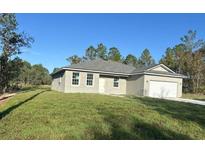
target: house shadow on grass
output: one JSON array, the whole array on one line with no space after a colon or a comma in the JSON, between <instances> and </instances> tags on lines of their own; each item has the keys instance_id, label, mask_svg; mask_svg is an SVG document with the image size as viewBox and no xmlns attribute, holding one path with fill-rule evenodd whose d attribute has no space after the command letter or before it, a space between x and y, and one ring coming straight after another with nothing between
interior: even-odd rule
<instances>
[{"instance_id":1,"label":"house shadow on grass","mask_svg":"<svg viewBox=\"0 0 205 154\"><path fill-rule=\"evenodd\" d=\"M204 101L205 101L205 99L198 99L198 98L195 100Z\"/></svg>"},{"instance_id":2,"label":"house shadow on grass","mask_svg":"<svg viewBox=\"0 0 205 154\"><path fill-rule=\"evenodd\" d=\"M138 100L141 102L141 103L154 110L160 113L161 114L172 116L173 118L185 121L190 121L198 123L201 126L205 128L205 106L193 104L191 104L180 102L171 101L158 99L157 98L139 97L134 98Z\"/></svg>"},{"instance_id":3,"label":"house shadow on grass","mask_svg":"<svg viewBox=\"0 0 205 154\"><path fill-rule=\"evenodd\" d=\"M19 102L19 103L12 106L1 112L0 113L0 120L5 117L9 114L11 113L9 112L11 112L22 105L28 102L36 97L41 94L49 90L46 90L44 91L39 92L25 100L21 102Z\"/></svg>"},{"instance_id":4,"label":"house shadow on grass","mask_svg":"<svg viewBox=\"0 0 205 154\"><path fill-rule=\"evenodd\" d=\"M192 139L189 136L172 131L164 128L154 123L146 123L139 119L135 118L130 115L121 116L115 115L109 112L101 110L101 114L105 117L104 120L109 126L110 127L109 132L110 133L103 133L105 132L99 129L94 129L90 130L94 133L94 139L99 140L103 139L104 140L157 140L173 140L181 140L185 139L188 140Z\"/></svg>"}]
</instances>

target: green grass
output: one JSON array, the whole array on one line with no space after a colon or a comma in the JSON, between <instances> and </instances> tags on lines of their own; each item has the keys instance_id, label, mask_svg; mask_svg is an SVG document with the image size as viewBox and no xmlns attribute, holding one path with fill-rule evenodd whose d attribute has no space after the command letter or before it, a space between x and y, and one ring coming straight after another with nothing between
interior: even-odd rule
<instances>
[{"instance_id":1,"label":"green grass","mask_svg":"<svg viewBox=\"0 0 205 154\"><path fill-rule=\"evenodd\" d=\"M205 95L203 94L196 94L186 93L188 94L183 94L183 96L181 97L185 98L197 100L205 101Z\"/></svg>"},{"instance_id":2,"label":"green grass","mask_svg":"<svg viewBox=\"0 0 205 154\"><path fill-rule=\"evenodd\" d=\"M34 89L21 92L4 104L0 106L0 139L205 139L205 106L202 106L189 104L149 98L127 97L124 98L111 96L107 96L95 94L66 94L43 89Z\"/></svg>"}]
</instances>

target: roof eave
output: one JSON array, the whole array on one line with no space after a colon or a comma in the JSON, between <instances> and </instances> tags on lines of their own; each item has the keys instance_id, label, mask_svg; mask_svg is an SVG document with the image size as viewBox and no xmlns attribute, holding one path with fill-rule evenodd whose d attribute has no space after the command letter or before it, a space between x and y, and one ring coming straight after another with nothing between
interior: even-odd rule
<instances>
[{"instance_id":1,"label":"roof eave","mask_svg":"<svg viewBox=\"0 0 205 154\"><path fill-rule=\"evenodd\" d=\"M92 70L87 69L73 68L65 67L61 69L65 70L78 71L88 72L99 73L105 75L105 74L110 75L114 75L127 76L127 77L132 74L126 73L119 73L106 71L102 71Z\"/></svg>"}]
</instances>

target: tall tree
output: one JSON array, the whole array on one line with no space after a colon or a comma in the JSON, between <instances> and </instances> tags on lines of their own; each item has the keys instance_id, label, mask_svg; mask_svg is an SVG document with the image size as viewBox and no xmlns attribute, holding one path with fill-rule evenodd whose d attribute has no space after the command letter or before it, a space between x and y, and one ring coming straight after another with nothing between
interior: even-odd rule
<instances>
[{"instance_id":1,"label":"tall tree","mask_svg":"<svg viewBox=\"0 0 205 154\"><path fill-rule=\"evenodd\" d=\"M189 30L187 34L182 37L181 38L182 43L185 47L186 52L192 52L196 51L200 49L204 46L204 41L201 39L197 39L196 34L197 36L197 32L192 30Z\"/></svg>"},{"instance_id":2,"label":"tall tree","mask_svg":"<svg viewBox=\"0 0 205 154\"><path fill-rule=\"evenodd\" d=\"M189 30L188 33L181 38L181 44L176 45L174 48L168 50L165 55L159 62L163 63L174 70L175 72L186 75L188 78L184 80L184 90L188 91L197 92L199 91L201 85L204 84L205 73L204 71L205 67L204 62L204 56L203 52L204 46L204 41L200 39L197 39L196 32L196 31Z\"/></svg>"},{"instance_id":3,"label":"tall tree","mask_svg":"<svg viewBox=\"0 0 205 154\"><path fill-rule=\"evenodd\" d=\"M84 59L88 60L92 60L96 59L97 55L97 53L96 49L92 46L91 46L86 49L85 58Z\"/></svg>"},{"instance_id":4,"label":"tall tree","mask_svg":"<svg viewBox=\"0 0 205 154\"><path fill-rule=\"evenodd\" d=\"M70 61L70 64L77 64L81 62L82 60L82 58L78 57L80 56L74 55L66 59L69 63Z\"/></svg>"},{"instance_id":5,"label":"tall tree","mask_svg":"<svg viewBox=\"0 0 205 154\"><path fill-rule=\"evenodd\" d=\"M37 65L33 65L31 71L30 77L31 81L30 81L32 85L43 85L50 84L51 82L51 78L49 74L49 71L44 67L40 64L35 64Z\"/></svg>"},{"instance_id":6,"label":"tall tree","mask_svg":"<svg viewBox=\"0 0 205 154\"><path fill-rule=\"evenodd\" d=\"M2 50L2 52L0 56L0 92L4 93L9 85L9 83L11 79L9 76L11 75L11 68L9 68L9 64L7 64L13 60L10 58L14 58L17 55L21 53L21 48L24 47L30 47L32 42L33 42L33 38L29 37L28 35L23 32L19 32L17 29L18 25L15 14L6 14L2 13L4 14L0 14L0 50Z\"/></svg>"},{"instance_id":7,"label":"tall tree","mask_svg":"<svg viewBox=\"0 0 205 154\"><path fill-rule=\"evenodd\" d=\"M104 60L107 60L107 49L105 45L101 43L100 43L97 48L96 50L97 54L96 52L98 58L100 58Z\"/></svg>"},{"instance_id":8,"label":"tall tree","mask_svg":"<svg viewBox=\"0 0 205 154\"><path fill-rule=\"evenodd\" d=\"M128 54L125 59L123 63L129 65L133 65L131 66L137 67L138 66L138 62L137 58L133 55L132 54Z\"/></svg>"},{"instance_id":9,"label":"tall tree","mask_svg":"<svg viewBox=\"0 0 205 154\"><path fill-rule=\"evenodd\" d=\"M26 61L23 61L22 63L22 67L20 69L20 73L18 79L20 82L26 85L29 84L31 79L30 80L31 69L32 67L30 63Z\"/></svg>"},{"instance_id":10,"label":"tall tree","mask_svg":"<svg viewBox=\"0 0 205 154\"><path fill-rule=\"evenodd\" d=\"M161 63L167 66L171 69L175 71L177 70L176 61L176 57L174 49L170 48L167 48L165 54L165 56L164 54L160 60L160 64Z\"/></svg>"},{"instance_id":11,"label":"tall tree","mask_svg":"<svg viewBox=\"0 0 205 154\"><path fill-rule=\"evenodd\" d=\"M122 57L119 50L115 47L113 47L109 49L108 58L109 60L116 61L121 61L121 57Z\"/></svg>"},{"instance_id":12,"label":"tall tree","mask_svg":"<svg viewBox=\"0 0 205 154\"><path fill-rule=\"evenodd\" d=\"M149 66L155 64L155 62L151 55L149 50L147 49L145 49L142 53L139 59L139 64L145 66Z\"/></svg>"}]
</instances>

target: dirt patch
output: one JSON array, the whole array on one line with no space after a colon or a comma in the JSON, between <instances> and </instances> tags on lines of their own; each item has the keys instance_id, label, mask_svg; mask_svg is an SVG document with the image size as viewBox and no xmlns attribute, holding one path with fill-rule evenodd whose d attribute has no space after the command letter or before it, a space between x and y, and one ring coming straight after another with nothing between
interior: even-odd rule
<instances>
[{"instance_id":1,"label":"dirt patch","mask_svg":"<svg viewBox=\"0 0 205 154\"><path fill-rule=\"evenodd\" d=\"M15 95L17 93L7 93L0 96L0 105L4 103L9 99Z\"/></svg>"}]
</instances>

